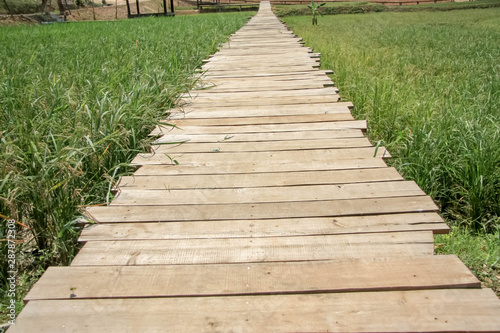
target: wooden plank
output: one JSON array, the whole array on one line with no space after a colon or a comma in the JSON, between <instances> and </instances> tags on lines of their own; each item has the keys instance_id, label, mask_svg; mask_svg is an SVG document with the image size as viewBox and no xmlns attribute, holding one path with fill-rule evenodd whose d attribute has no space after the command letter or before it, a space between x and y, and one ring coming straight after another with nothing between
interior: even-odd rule
<instances>
[{"instance_id":1,"label":"wooden plank","mask_svg":"<svg viewBox=\"0 0 500 333\"><path fill-rule=\"evenodd\" d=\"M234 142L251 142L274 141L284 141L316 139L362 138L364 137L362 131L357 129L339 129L337 130L311 131L270 132L250 133L236 133L227 135L223 134L198 134L194 133L175 135L164 133L164 135L157 140L156 143L175 143L187 141L192 142L205 142L209 143L216 142L223 142L227 141Z\"/></svg>"},{"instance_id":2,"label":"wooden plank","mask_svg":"<svg viewBox=\"0 0 500 333\"><path fill-rule=\"evenodd\" d=\"M50 333L67 331L72 332L163 332L166 328L173 332L328 332L500 332L500 301L490 289L443 289L437 290L400 291L294 295L184 298L152 298L30 301L19 317L16 326L12 326L9 332L27 332Z\"/></svg>"},{"instance_id":3,"label":"wooden plank","mask_svg":"<svg viewBox=\"0 0 500 333\"><path fill-rule=\"evenodd\" d=\"M232 92L226 93L222 92L216 93L210 90L194 91L180 96L184 98L192 98L192 103L197 103L211 101L217 101L220 99L230 99L233 101L248 101L254 98L275 98L309 96L327 96L338 95L338 89L334 87L323 88L311 89L303 89L295 91L289 91L275 90L273 89L265 91L249 92Z\"/></svg>"},{"instance_id":4,"label":"wooden plank","mask_svg":"<svg viewBox=\"0 0 500 333\"><path fill-rule=\"evenodd\" d=\"M201 66L201 70L213 71L228 71L231 69L239 71L244 71L248 69L253 71L258 68L260 70L271 70L271 72L280 67L284 68L285 67L289 69L289 71L295 71L304 69L317 68L321 67L318 59L314 59L305 54L301 59L288 59L277 62L275 61L255 61L250 58L241 61L217 62L207 62Z\"/></svg>"},{"instance_id":5,"label":"wooden plank","mask_svg":"<svg viewBox=\"0 0 500 333\"><path fill-rule=\"evenodd\" d=\"M234 87L239 87L247 85L250 85L254 87L260 87L259 83L265 85L275 82L284 83L309 83L309 84L317 82L321 83L332 82L329 76L328 76L322 71L315 71L317 72L299 73L292 73L290 74L286 73L261 77L255 77L251 76L242 78L232 78L234 77L221 78L210 76L200 76L198 83L204 84L208 84L220 86L224 86L229 88ZM274 88L277 89L276 85Z\"/></svg>"},{"instance_id":6,"label":"wooden plank","mask_svg":"<svg viewBox=\"0 0 500 333\"><path fill-rule=\"evenodd\" d=\"M153 190L157 189L161 190L166 189L192 189L215 188L244 188L274 186L286 186L359 183L369 182L402 181L403 177L398 173L395 168L386 168L341 170L320 170L312 172L308 171L291 172L271 173L235 174L211 175L198 175L194 177L190 175L152 176L137 176L139 175L121 177L116 185L117 188L124 189L128 191L147 189Z\"/></svg>"},{"instance_id":7,"label":"wooden plank","mask_svg":"<svg viewBox=\"0 0 500 333\"><path fill-rule=\"evenodd\" d=\"M234 66L258 67L279 66L310 65L318 63L318 58L312 58L310 53L302 52L300 53L292 54L288 57L283 57L278 54L260 55L255 55L251 57L247 56L216 57L211 58L203 64L202 68L206 66L223 66L227 64L229 67Z\"/></svg>"},{"instance_id":8,"label":"wooden plank","mask_svg":"<svg viewBox=\"0 0 500 333\"><path fill-rule=\"evenodd\" d=\"M327 114L305 115L277 116L244 117L231 117L231 113L227 113L228 117L224 118L192 118L191 115L187 118L183 119L167 119L168 123L174 124L179 127L194 126L218 126L231 125L233 126L242 125L280 124L302 123L321 122L344 121L355 120L350 113L344 112L346 113L333 113ZM209 113L204 115L209 116Z\"/></svg>"},{"instance_id":9,"label":"wooden plank","mask_svg":"<svg viewBox=\"0 0 500 333\"><path fill-rule=\"evenodd\" d=\"M244 203L280 202L299 201L330 200L342 200L367 198L410 197L426 195L414 181L397 181L395 182L380 182L334 185L317 185L278 187L259 187L228 189L207 188L203 189L185 189L175 190L166 188L162 190L149 190L151 189L129 191L125 189L119 192L114 198L110 205L114 206L123 205L202 205Z\"/></svg>"},{"instance_id":10,"label":"wooden plank","mask_svg":"<svg viewBox=\"0 0 500 333\"><path fill-rule=\"evenodd\" d=\"M259 161L250 163L240 162L230 162L228 161L220 163L213 162L185 163L181 167L173 163L169 165L163 164L146 164L141 166L134 174L138 176L145 175L209 175L240 174L247 174L269 172L269 173L284 172L306 171L327 170L343 170L373 168L383 168L387 167L383 159L377 158L360 158L358 159L350 159L325 161L316 159L304 161L296 161L292 163L283 163L275 162L263 163Z\"/></svg>"},{"instance_id":11,"label":"wooden plank","mask_svg":"<svg viewBox=\"0 0 500 333\"><path fill-rule=\"evenodd\" d=\"M116 223L87 225L82 231L79 241L83 242L101 240L148 240L222 238L272 237L349 234L354 233L368 233L406 231L431 231L436 234L448 233L449 228L437 213L407 213L405 214L373 215L363 216L349 216L330 218L305 218L283 219L217 221L150 223Z\"/></svg>"},{"instance_id":12,"label":"wooden plank","mask_svg":"<svg viewBox=\"0 0 500 333\"><path fill-rule=\"evenodd\" d=\"M427 255L432 255L434 250L434 244L432 232L422 231L412 232L332 235L291 237L197 239L165 240L146 240L94 241L86 243L72 262L71 266L120 265L167 265L190 264L243 263L254 262L278 262L328 260L339 261L352 259L386 257L401 257Z\"/></svg>"},{"instance_id":13,"label":"wooden plank","mask_svg":"<svg viewBox=\"0 0 500 333\"><path fill-rule=\"evenodd\" d=\"M229 56L219 52L210 57L205 61L210 63L215 62L221 62L225 63L230 62L245 62L250 59L255 62L277 62L284 61L297 60L301 61L305 59L305 60L316 59L320 58L321 53L316 53L312 54L301 48L295 49L289 54L287 53L286 59L282 54L272 54L254 55L250 57L247 55L234 55ZM290 36L285 38L290 39ZM245 39L249 39L246 36Z\"/></svg>"},{"instance_id":14,"label":"wooden plank","mask_svg":"<svg viewBox=\"0 0 500 333\"><path fill-rule=\"evenodd\" d=\"M156 127L156 130L152 131L152 135L163 134L179 135L186 134L234 134L251 133L274 132L285 132L308 131L334 130L343 129L366 129L367 125L365 120L355 120L353 121L337 121L313 123L270 124L252 125L246 125L232 126L228 125L214 126L185 126L181 128L177 128L166 125L160 125Z\"/></svg>"},{"instance_id":15,"label":"wooden plank","mask_svg":"<svg viewBox=\"0 0 500 333\"><path fill-rule=\"evenodd\" d=\"M257 87L258 83L267 84L274 82L283 82L281 83L301 81L302 83L323 82L327 81L331 83L331 79L327 73L332 73L321 70L315 70L313 71L309 71L302 73L295 73L295 72L270 75L260 77L256 76L249 76L241 78L236 78L229 76L230 77L221 78L214 76L210 76L209 71L204 75L198 75L199 82L204 83L206 82L211 83L225 85L229 87L249 84Z\"/></svg>"},{"instance_id":16,"label":"wooden plank","mask_svg":"<svg viewBox=\"0 0 500 333\"><path fill-rule=\"evenodd\" d=\"M224 63L210 62L205 64L200 68L203 70L212 71L224 71L228 72L234 70L243 72L247 70L255 70L255 68L259 68L259 70L265 70L271 72L275 72L275 70L279 70L280 73L285 65L290 71L297 70L315 68L319 68L320 64L316 61L310 58L309 57L307 61L305 57L303 61L297 61L286 62L283 64L269 62L267 63L253 63L249 61L245 62L233 63Z\"/></svg>"},{"instance_id":17,"label":"wooden plank","mask_svg":"<svg viewBox=\"0 0 500 333\"><path fill-rule=\"evenodd\" d=\"M242 106L218 108L205 107L201 108L195 108L188 106L172 109L171 112L181 118L185 118L185 116L189 116L189 118L214 118L227 117L229 116L233 118L242 117L277 116L286 116L307 115L312 114L316 115L336 113L350 113L349 107L352 107L352 104L347 102L341 102L337 103L331 103L308 105L285 105L263 106L258 106L252 107Z\"/></svg>"},{"instance_id":18,"label":"wooden plank","mask_svg":"<svg viewBox=\"0 0 500 333\"><path fill-rule=\"evenodd\" d=\"M207 71L209 72L208 76L214 75L216 76L221 75L225 75L229 74L232 76L236 74L245 76L252 75L250 76L260 75L264 76L280 74L301 73L308 73L320 70L319 69L319 65L311 66L313 65L300 65L290 66L283 67L277 67L271 66L267 67L263 66L249 67L239 67L241 68L234 67L230 69L222 67L216 68L211 68L209 69L205 68L198 71L203 72Z\"/></svg>"},{"instance_id":19,"label":"wooden plank","mask_svg":"<svg viewBox=\"0 0 500 333\"><path fill-rule=\"evenodd\" d=\"M247 57L233 60L211 61L206 62L200 67L203 69L209 70L213 68L217 69L226 70L226 68L239 68L243 69L248 68L270 68L282 66L287 67L291 69L299 67L303 67L319 65L318 58L312 58L309 53L302 52L301 54L293 55L289 58L284 56L280 60L276 58L280 54L274 54L274 59L271 53L267 58L262 55L248 56Z\"/></svg>"},{"instance_id":20,"label":"wooden plank","mask_svg":"<svg viewBox=\"0 0 500 333\"><path fill-rule=\"evenodd\" d=\"M254 99L243 99L245 98L226 100L228 99L208 99L203 101L199 99L191 102L197 106L203 106L208 105L212 107L217 106L221 107L232 106L238 106L242 104L247 106L266 105L290 105L303 104L326 103L340 102L340 96L336 94L330 94L328 95L306 96L288 96L280 97L282 96L265 97Z\"/></svg>"},{"instance_id":21,"label":"wooden plank","mask_svg":"<svg viewBox=\"0 0 500 333\"><path fill-rule=\"evenodd\" d=\"M307 74L301 75L287 75L285 74L280 76L260 77L236 78L226 78L222 79L213 77L209 78L202 78L196 87L196 89L202 89L210 87L216 88L215 91L220 89L237 90L241 90L244 88L258 89L263 88L269 89L270 88L277 91L293 88L296 86L300 86L311 87L316 86L320 89L325 84L334 84L326 75Z\"/></svg>"},{"instance_id":22,"label":"wooden plank","mask_svg":"<svg viewBox=\"0 0 500 333\"><path fill-rule=\"evenodd\" d=\"M159 147L156 154L140 154L135 157L132 163L137 165L158 164L173 165L175 159L179 165L175 166L180 170L183 166L204 165L210 165L209 163L239 164L247 165L250 170L256 163L260 164L264 163L266 166L297 163L299 161L309 162L310 164L319 163L325 165L343 160L350 160L360 158L370 159L391 157L384 147L380 147L377 149L373 147L337 149L313 149L305 150L246 152L218 152L215 146L213 151L202 153L182 153L171 156L167 155L167 151Z\"/></svg>"},{"instance_id":23,"label":"wooden plank","mask_svg":"<svg viewBox=\"0 0 500 333\"><path fill-rule=\"evenodd\" d=\"M86 214L93 221L101 223L140 222L200 221L219 220L277 219L288 218L357 216L381 214L387 214L421 212L437 212L438 208L429 196L418 196L416 197L407 197L364 199L299 202L266 203L208 205L192 205L188 207L184 205L174 206L149 206L147 210L142 206L125 206L91 207L86 210Z\"/></svg>"},{"instance_id":24,"label":"wooden plank","mask_svg":"<svg viewBox=\"0 0 500 333\"><path fill-rule=\"evenodd\" d=\"M326 73L324 70L322 71L316 68L312 68L308 69L292 69L285 68L281 70L275 69L271 72L267 70L256 69L252 70L249 69L242 72L230 73L226 71L212 70L203 75L208 79L213 77L218 78L236 78L259 77L279 76L286 75L300 75L307 74L311 73L321 75L325 75Z\"/></svg>"},{"instance_id":25,"label":"wooden plank","mask_svg":"<svg viewBox=\"0 0 500 333\"><path fill-rule=\"evenodd\" d=\"M353 148L372 147L371 143L365 138L355 138L351 139L331 140L327 141L322 139L318 140L308 140L300 141L296 140L290 141L252 142L232 142L229 140L223 142L201 143L187 142L175 144L165 144L158 146L153 146L156 153L165 153L169 154L180 153L194 153L217 152L249 152L302 150L319 149L340 149ZM384 157L388 157L387 153Z\"/></svg>"},{"instance_id":26,"label":"wooden plank","mask_svg":"<svg viewBox=\"0 0 500 333\"><path fill-rule=\"evenodd\" d=\"M480 282L456 256L428 256L408 258L383 258L335 262L328 261L228 264L214 265L137 266L98 266L50 267L40 280L25 298L25 301L45 299L67 299L153 297L249 295L325 292L348 292L402 290L414 290L452 288L480 288Z\"/></svg>"},{"instance_id":27,"label":"wooden plank","mask_svg":"<svg viewBox=\"0 0 500 333\"><path fill-rule=\"evenodd\" d=\"M207 92L214 93L247 92L266 91L272 89L279 91L284 91L291 90L295 91L305 89L315 89L327 87L333 87L334 85L332 81L324 79L325 80L316 80L312 82L306 82L298 80L296 81L283 81L263 82L259 84L255 83L243 84L245 83L238 84L234 84L230 82L227 84L220 84L213 82L203 82L196 86L196 89L206 90Z\"/></svg>"}]
</instances>

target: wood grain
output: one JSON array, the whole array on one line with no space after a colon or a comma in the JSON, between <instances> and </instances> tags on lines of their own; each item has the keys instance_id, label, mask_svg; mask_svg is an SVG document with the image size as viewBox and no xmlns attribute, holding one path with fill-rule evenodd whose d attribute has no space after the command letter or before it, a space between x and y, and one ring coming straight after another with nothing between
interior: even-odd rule
<instances>
[{"instance_id":1,"label":"wood grain","mask_svg":"<svg viewBox=\"0 0 500 333\"><path fill-rule=\"evenodd\" d=\"M489 332L500 332L500 301L490 289L445 289L435 290L342 293L330 294L221 297L181 298L147 298L31 301L19 316L17 324L8 332L37 332L41 333L68 332L162 332L166 329L177 332L261 332L265 331L306 332Z\"/></svg>"},{"instance_id":2,"label":"wood grain","mask_svg":"<svg viewBox=\"0 0 500 333\"><path fill-rule=\"evenodd\" d=\"M480 286L480 282L460 261L456 256L426 256L428 257L367 259L338 262L332 261L287 262L204 265L116 266L51 267L36 286L26 297L26 300L144 297L212 296L233 295L247 295L322 292L320 293L396 290L408 290L454 288L476 288ZM102 276L97 281L94 276Z\"/></svg>"}]
</instances>

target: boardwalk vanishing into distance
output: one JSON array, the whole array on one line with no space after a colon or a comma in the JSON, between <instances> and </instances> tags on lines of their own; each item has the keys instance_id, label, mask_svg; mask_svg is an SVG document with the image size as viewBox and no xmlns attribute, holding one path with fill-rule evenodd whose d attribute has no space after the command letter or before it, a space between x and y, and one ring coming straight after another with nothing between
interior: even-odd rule
<instances>
[{"instance_id":1,"label":"boardwalk vanishing into distance","mask_svg":"<svg viewBox=\"0 0 500 333\"><path fill-rule=\"evenodd\" d=\"M140 166L134 175L120 179L117 196L107 207L87 208L90 223L83 231L79 240L85 244L69 267L50 267L26 297L26 306L9 332L409 332L500 332L500 302L492 290L482 289L479 282L456 256L434 256L433 233L446 233L449 229L437 213L438 207L414 182L405 180L383 161L391 155L382 147L374 148L364 135L366 122L353 119L350 113L350 103L340 102L338 92L324 70L319 70L319 55L306 47L272 13L269 2L262 2L258 14L206 62L200 88L183 97L188 104L174 110L167 122L176 126L159 126L151 134L159 137L152 153L137 156L133 162Z\"/></svg>"}]
</instances>

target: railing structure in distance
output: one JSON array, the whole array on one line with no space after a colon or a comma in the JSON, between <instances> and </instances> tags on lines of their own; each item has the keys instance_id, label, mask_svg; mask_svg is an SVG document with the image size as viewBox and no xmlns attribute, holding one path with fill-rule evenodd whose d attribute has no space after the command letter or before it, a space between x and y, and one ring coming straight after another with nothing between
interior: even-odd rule
<instances>
[{"instance_id":1,"label":"railing structure in distance","mask_svg":"<svg viewBox=\"0 0 500 333\"><path fill-rule=\"evenodd\" d=\"M167 4L167 0L163 0L163 12L151 13L141 13L140 8L139 0L135 0L136 8L136 14L132 13L130 4L130 0L126 0L128 18L133 18L151 16L175 16L174 5L174 4L173 0L170 0L170 11L168 11Z\"/></svg>"}]
</instances>

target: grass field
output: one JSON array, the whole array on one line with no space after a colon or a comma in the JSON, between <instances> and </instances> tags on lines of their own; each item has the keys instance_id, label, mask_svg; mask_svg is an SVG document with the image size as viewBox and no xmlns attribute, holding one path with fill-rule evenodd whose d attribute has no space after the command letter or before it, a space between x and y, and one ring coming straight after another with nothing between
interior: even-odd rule
<instances>
[{"instance_id":1,"label":"grass field","mask_svg":"<svg viewBox=\"0 0 500 333\"><path fill-rule=\"evenodd\" d=\"M413 179L440 204L443 214L450 223L461 227L454 230L453 236L437 238L440 253L459 252L450 240L460 238L471 244L475 242L488 255L488 260L464 261L470 266L483 266L492 282L498 288L500 249L499 229L500 225L500 64L500 8L444 12L378 13L359 15L341 15L320 17L318 26L312 27L310 16L285 17L284 21L316 51L322 53L322 67L335 70L334 79L344 100L354 101L354 117L368 120L370 138L375 143L381 140L395 158L391 162L408 179ZM491 240L488 244L481 241L486 237Z\"/></svg>"},{"instance_id":2,"label":"grass field","mask_svg":"<svg viewBox=\"0 0 500 333\"><path fill-rule=\"evenodd\" d=\"M241 27L249 17L249 13L235 13L171 18L151 18L114 22L80 23L27 27L9 27L0 29L0 186L0 239L5 240L7 231L6 218L13 218L25 225L16 224L18 285L18 302L35 277L48 265L69 264L76 250L77 224L80 206L105 203L111 196L109 192L112 179L131 170L125 164L149 145L146 135L176 102L179 94L188 90L194 83L190 76L208 55L214 53L227 36ZM6 291L7 265L7 241L0 241L0 285L3 295Z\"/></svg>"},{"instance_id":3,"label":"grass field","mask_svg":"<svg viewBox=\"0 0 500 333\"><path fill-rule=\"evenodd\" d=\"M496 0L473 0L475 1L457 2L446 2L426 4L396 6L398 5L385 5L364 1L334 2L327 2L325 6L321 8L320 12L324 15L353 14L362 14L374 12L405 12L428 11L446 11L464 9L475 9L500 7L500 1ZM273 10L278 17L292 16L309 15L311 11L306 5L275 5Z\"/></svg>"}]
</instances>

